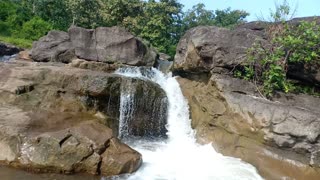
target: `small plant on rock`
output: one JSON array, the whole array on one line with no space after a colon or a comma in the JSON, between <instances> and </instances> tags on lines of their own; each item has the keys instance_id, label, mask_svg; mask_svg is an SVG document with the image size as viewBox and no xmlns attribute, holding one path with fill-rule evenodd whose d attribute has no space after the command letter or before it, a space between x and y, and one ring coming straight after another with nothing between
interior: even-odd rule
<instances>
[{"instance_id":1,"label":"small plant on rock","mask_svg":"<svg viewBox=\"0 0 320 180\"><path fill-rule=\"evenodd\" d=\"M320 26L315 22L302 22L298 25L294 25L286 23L277 24L269 29L269 37L271 37L271 46L266 47L257 41L253 47L248 50L248 62L246 66L244 66L243 70L235 73L238 77L252 80L257 83L262 85L262 90L261 90L266 97L272 97L275 91L294 92L311 92L310 87L306 88L301 87L301 85L297 85L293 82L289 80L287 75L289 65L303 64L303 67L314 66L320 65Z\"/></svg>"}]
</instances>

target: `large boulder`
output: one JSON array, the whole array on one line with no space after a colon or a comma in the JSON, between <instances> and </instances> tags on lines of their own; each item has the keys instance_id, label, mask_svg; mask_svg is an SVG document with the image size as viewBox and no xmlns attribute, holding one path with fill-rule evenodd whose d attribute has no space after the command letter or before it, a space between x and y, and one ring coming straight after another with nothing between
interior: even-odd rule
<instances>
[{"instance_id":1,"label":"large boulder","mask_svg":"<svg viewBox=\"0 0 320 180\"><path fill-rule=\"evenodd\" d=\"M36 61L41 62L62 62L67 63L71 62L74 57L87 60L108 63L113 63L137 66L154 66L157 56L156 51L146 43L135 37L130 33L124 29L119 27L99 27L95 29L86 29L78 27L71 27L68 32L68 33L60 31L50 31L47 36L43 37L34 43L31 53L31 57Z\"/></svg>"},{"instance_id":2,"label":"large boulder","mask_svg":"<svg viewBox=\"0 0 320 180\"><path fill-rule=\"evenodd\" d=\"M113 135L112 130L101 123L95 118L85 113L80 113L76 114L70 113L56 113L41 111L26 111L13 106L1 106L0 111L0 162L3 163L37 172L53 172L66 173L83 172L91 174L100 174L100 172L108 172L109 168L117 169L119 173L131 173L137 170L141 163L141 155L137 152L126 145L118 141L113 142L115 138ZM102 154L110 149L114 145L119 146L119 151L126 151L126 154L131 154L131 156L109 155L109 157L119 164L117 167L109 166L99 167L103 159ZM104 173L104 175L110 176L115 174Z\"/></svg>"},{"instance_id":3,"label":"large boulder","mask_svg":"<svg viewBox=\"0 0 320 180\"><path fill-rule=\"evenodd\" d=\"M165 92L156 84L146 80L126 77L120 75L77 68L60 63L40 63L24 61L12 61L8 63L0 63L0 163L40 172L59 172L63 173L84 172L92 174L114 175L122 173L131 173L137 170L142 161L141 155L117 139L119 132L119 123L122 91L126 88L138 87L133 93L140 101L136 101L134 105L138 107L147 106L144 111L139 110L134 116L138 123L131 127L139 136L150 135L156 135L156 132L166 133L158 130L165 128L166 118L152 118L157 116L153 115L157 109L159 101L166 100ZM159 127L159 121L163 121L163 128ZM128 86L127 81L131 82L132 87ZM163 110L166 115L166 106ZM146 97L143 92L148 92Z\"/></svg>"},{"instance_id":4,"label":"large boulder","mask_svg":"<svg viewBox=\"0 0 320 180\"><path fill-rule=\"evenodd\" d=\"M232 69L233 67L242 63L246 60L247 49L251 47L255 41L259 39L262 43L266 41L260 36L262 35L260 30L254 30L243 28L238 28L234 30L230 30L225 28L221 28L213 26L199 26L187 31L185 35L181 38L177 47L176 53L174 61L174 70L194 73L209 72L214 68L223 68Z\"/></svg>"}]
</instances>

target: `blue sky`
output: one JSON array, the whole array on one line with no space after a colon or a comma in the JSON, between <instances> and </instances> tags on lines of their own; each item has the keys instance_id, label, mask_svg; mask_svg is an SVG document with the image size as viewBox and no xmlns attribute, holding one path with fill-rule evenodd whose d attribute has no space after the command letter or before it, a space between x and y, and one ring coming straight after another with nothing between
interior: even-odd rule
<instances>
[{"instance_id":1,"label":"blue sky","mask_svg":"<svg viewBox=\"0 0 320 180\"><path fill-rule=\"evenodd\" d=\"M250 13L250 16L246 20L251 21L257 20L257 17L263 17L267 20L270 14L270 9L274 9L276 3L282 4L283 0L179 0L181 4L185 5L184 10L190 9L194 5L199 3L203 3L206 5L206 9L214 10L219 9L225 9L229 7L232 9L237 9L244 10ZM320 0L287 0L287 1L294 10L296 6L296 10L295 17L312 16L316 15L320 15Z\"/></svg>"}]
</instances>

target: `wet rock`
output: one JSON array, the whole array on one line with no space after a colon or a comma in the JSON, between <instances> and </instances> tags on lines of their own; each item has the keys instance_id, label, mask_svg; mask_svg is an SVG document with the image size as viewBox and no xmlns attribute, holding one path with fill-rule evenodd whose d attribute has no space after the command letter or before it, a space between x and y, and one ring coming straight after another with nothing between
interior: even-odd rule
<instances>
[{"instance_id":1,"label":"wet rock","mask_svg":"<svg viewBox=\"0 0 320 180\"><path fill-rule=\"evenodd\" d=\"M120 109L122 117L124 122L123 127L124 131L122 133L123 137L131 136L150 137L148 138L161 137L166 137L167 112L168 100L166 94L160 86L152 82L146 80L141 82L142 83L137 83L137 79L127 78L129 79L123 79L121 86L121 92L122 98L129 97L129 99L125 99L126 102L122 102Z\"/></svg>"},{"instance_id":2,"label":"wet rock","mask_svg":"<svg viewBox=\"0 0 320 180\"><path fill-rule=\"evenodd\" d=\"M319 146L318 142L320 123L318 108L320 104L319 98L306 95L295 95L289 94L280 96L272 101L261 98L259 93L252 83L225 75L213 74L210 78L204 79L191 75L187 78L178 78L182 90L189 103L192 121L192 127L196 129L197 137L200 142L207 143L212 142L214 147L220 152L224 154L238 157L256 166L260 173L268 179L278 179L282 177L294 178L298 179L307 177L312 179L316 179L320 177L320 173L317 162L317 150ZM278 164L281 168L277 169Z\"/></svg>"},{"instance_id":3,"label":"wet rock","mask_svg":"<svg viewBox=\"0 0 320 180\"><path fill-rule=\"evenodd\" d=\"M166 97L164 91L156 84L144 79L124 77L120 75L94 71L87 69L81 69L60 63L41 63L25 61L13 61L9 63L0 63L0 162L6 164L39 172L59 172L66 173L83 172L94 174L114 175L116 173L130 173L138 169L141 163L141 155L116 139L119 131L120 101L122 90L136 87L133 93L136 98L134 105L138 108L130 125L139 136L153 135L161 131L161 135L165 134L165 118L157 115L161 114L165 117L167 104L164 103L164 114L159 113L158 104ZM151 132L144 129L151 127ZM130 82L131 86L125 83Z\"/></svg>"}]
</instances>

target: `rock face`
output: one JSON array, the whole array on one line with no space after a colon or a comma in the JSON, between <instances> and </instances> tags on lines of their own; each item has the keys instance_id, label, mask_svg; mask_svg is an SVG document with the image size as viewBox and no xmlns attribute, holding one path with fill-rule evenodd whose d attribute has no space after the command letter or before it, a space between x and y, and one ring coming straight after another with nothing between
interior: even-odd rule
<instances>
[{"instance_id":1,"label":"rock face","mask_svg":"<svg viewBox=\"0 0 320 180\"><path fill-rule=\"evenodd\" d=\"M119 110L120 106L121 86L122 82L127 81L128 78L119 75L76 68L68 65L56 63L39 63L24 61L12 61L8 63L0 63L0 163L40 172L56 172L65 173L84 172L92 174L115 175L125 173L132 173L138 169L142 161L141 155L117 139L120 114ZM153 83L138 79L134 79L133 84L144 87L151 92L157 92L159 96L164 93L160 88ZM156 99L148 98L154 103L158 97L152 96ZM142 103L150 103L146 101Z\"/></svg>"},{"instance_id":2,"label":"rock face","mask_svg":"<svg viewBox=\"0 0 320 180\"><path fill-rule=\"evenodd\" d=\"M320 116L318 107L320 107L320 98L316 98L305 95L283 95L274 102L260 98L253 84L242 80L236 79L223 75L214 74L211 78L204 81L198 77L178 78L183 92L189 103L192 121L192 127L196 129L197 135L199 142L206 143L212 142L216 150L226 155L238 157L254 165L263 176L267 179L278 179L282 177L286 177L294 179L319 179L320 176L319 163L317 156L320 145L319 136Z\"/></svg>"},{"instance_id":3,"label":"rock face","mask_svg":"<svg viewBox=\"0 0 320 180\"><path fill-rule=\"evenodd\" d=\"M267 179L279 179L283 178L294 179L320 179L319 149L320 145L320 116L319 112L320 98L307 95L287 94L279 93L272 101L262 98L254 83L231 77L229 72L237 65L243 63L246 49L251 46L255 39L263 43L267 43L264 38L264 32L267 24L255 22L242 25L234 30L228 30L215 27L198 27L191 30L182 38L178 46L174 67L177 74L181 76L178 80L183 92L189 103L192 121L192 127L196 129L198 141L204 143L212 143L216 150L226 155L238 157L254 165L258 169L259 173ZM305 66L298 70L305 73L298 74L304 77L298 80L305 82L307 77L303 75L308 73L310 82L316 83L317 72L313 74L304 70Z\"/></svg>"},{"instance_id":4,"label":"rock face","mask_svg":"<svg viewBox=\"0 0 320 180\"><path fill-rule=\"evenodd\" d=\"M75 57L91 61L110 63L116 63L137 66L153 66L157 57L157 53L152 48L148 46L139 39L134 37L134 36L122 28L118 27L100 27L96 29L86 29L78 27L71 27L68 33L59 31L50 31L47 36L43 37L38 41L34 43L31 53L32 58L36 61L41 62L48 62L48 61L69 63Z\"/></svg>"}]
</instances>

